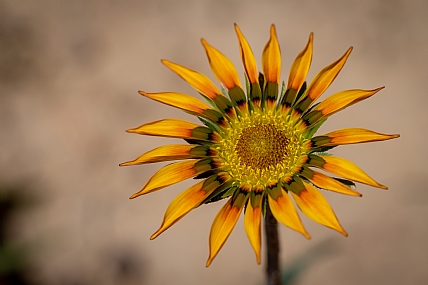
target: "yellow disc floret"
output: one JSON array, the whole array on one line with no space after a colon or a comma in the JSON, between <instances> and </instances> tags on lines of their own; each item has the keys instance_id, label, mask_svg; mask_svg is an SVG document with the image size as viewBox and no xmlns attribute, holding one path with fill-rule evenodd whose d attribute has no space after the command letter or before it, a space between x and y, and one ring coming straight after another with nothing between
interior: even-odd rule
<instances>
[{"instance_id":1,"label":"yellow disc floret","mask_svg":"<svg viewBox=\"0 0 428 285\"><path fill-rule=\"evenodd\" d=\"M303 130L296 128L295 120L290 120L290 117L278 112L262 110L257 110L250 113L242 115L239 119L233 122L230 127L224 130L223 138L217 146L219 155L222 159L222 168L235 180L238 185L245 184L249 184L253 186L265 186L288 176L296 172L301 166L299 158L306 153L305 142L306 140L302 134Z\"/></svg>"}]
</instances>

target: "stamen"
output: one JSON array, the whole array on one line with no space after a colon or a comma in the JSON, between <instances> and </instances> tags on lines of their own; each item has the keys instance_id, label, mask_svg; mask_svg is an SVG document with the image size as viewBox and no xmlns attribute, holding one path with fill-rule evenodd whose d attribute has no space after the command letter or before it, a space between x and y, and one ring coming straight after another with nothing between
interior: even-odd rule
<instances>
[{"instance_id":1,"label":"stamen","mask_svg":"<svg viewBox=\"0 0 428 285\"><path fill-rule=\"evenodd\" d=\"M282 162L287 154L287 146L290 141L284 133L276 128L273 124L268 124L264 125L258 125L244 129L239 138L235 150L238 154L239 162L242 166L248 166L252 168L261 170L266 169L270 166L276 166L277 164Z\"/></svg>"},{"instance_id":2,"label":"stamen","mask_svg":"<svg viewBox=\"0 0 428 285\"><path fill-rule=\"evenodd\" d=\"M254 111L248 114L245 114L233 122L229 128L224 129L223 138L219 143L212 146L217 149L221 162L221 168L229 174L238 185L245 184L249 184L253 187L260 187L264 188L268 184L286 177L291 173L295 173L301 166L300 158L309 150L305 143L307 139L302 135L305 129L295 128L295 121L282 114L272 112L258 111Z\"/></svg>"}]
</instances>

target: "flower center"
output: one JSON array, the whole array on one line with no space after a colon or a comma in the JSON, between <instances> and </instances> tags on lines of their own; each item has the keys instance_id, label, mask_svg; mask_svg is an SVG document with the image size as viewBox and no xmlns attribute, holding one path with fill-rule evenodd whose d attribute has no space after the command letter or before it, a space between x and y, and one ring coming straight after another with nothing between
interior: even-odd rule
<instances>
[{"instance_id":1,"label":"flower center","mask_svg":"<svg viewBox=\"0 0 428 285\"><path fill-rule=\"evenodd\" d=\"M290 141L284 133L276 128L273 124L267 124L265 125L258 125L244 129L239 137L235 150L238 156L240 163L240 165L262 170L270 167L271 165L273 167L282 162L287 154L287 146Z\"/></svg>"},{"instance_id":2,"label":"flower center","mask_svg":"<svg viewBox=\"0 0 428 285\"><path fill-rule=\"evenodd\" d=\"M222 141L214 146L218 151L222 164L221 168L229 174L238 186L242 184L249 184L253 186L259 186L263 187L291 175L300 169L302 163L302 159L308 150L305 143L307 140L303 135L303 130L296 126L295 121L290 119L288 116L274 112L267 112L258 110L241 116L233 122L231 127L224 129Z\"/></svg>"}]
</instances>

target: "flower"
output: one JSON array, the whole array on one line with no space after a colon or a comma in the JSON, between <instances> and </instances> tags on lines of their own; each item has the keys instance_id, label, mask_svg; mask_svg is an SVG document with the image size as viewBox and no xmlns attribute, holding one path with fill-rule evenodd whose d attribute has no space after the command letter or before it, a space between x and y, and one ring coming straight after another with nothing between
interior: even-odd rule
<instances>
[{"instance_id":1,"label":"flower","mask_svg":"<svg viewBox=\"0 0 428 285\"><path fill-rule=\"evenodd\" d=\"M343 158L330 155L324 152L339 145L386 140L399 137L399 135L388 135L360 128L342 129L318 136L313 135L331 114L372 96L384 87L371 90L352 89L335 93L318 104L313 104L324 92L337 76L352 51L352 47L340 58L320 71L307 87L305 80L312 60L313 34L310 34L308 44L298 55L291 67L287 85L283 84L280 92L281 55L274 24L270 30L270 38L263 51L262 60L263 74L259 74L253 52L239 28L235 24L246 81L246 94L244 90L235 67L229 59L202 38L202 44L206 52L212 71L223 87L221 92L206 75L167 60L161 61L194 88L207 100L207 104L189 95L173 92L151 93L140 91L143 96L180 109L197 117L204 126L178 119L164 119L144 124L127 132L146 135L179 138L184 139L187 143L161 146L145 153L134 160L122 163L121 166L177 160L182 160L165 166L155 173L140 191L132 195L131 198L150 193L192 177L200 181L175 197L167 209L160 227L150 238L155 238L195 208L203 204L229 198L214 219L209 238L210 251L207 266L212 262L230 234L244 208L244 226L249 240L260 264L261 232L261 218L267 206L279 222L309 238L309 235L302 224L291 197L303 213L314 221L331 228L347 236L327 201L318 189L322 189L353 196L361 196L355 189L353 181L384 189L388 187L378 183L353 163ZM320 169L342 178L333 178L315 169Z\"/></svg>"}]
</instances>

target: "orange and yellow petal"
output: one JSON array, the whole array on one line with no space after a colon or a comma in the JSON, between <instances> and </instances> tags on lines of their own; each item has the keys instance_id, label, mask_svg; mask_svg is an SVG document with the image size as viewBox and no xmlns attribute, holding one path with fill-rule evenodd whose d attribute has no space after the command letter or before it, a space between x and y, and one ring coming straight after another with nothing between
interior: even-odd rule
<instances>
[{"instance_id":1,"label":"orange and yellow petal","mask_svg":"<svg viewBox=\"0 0 428 285\"><path fill-rule=\"evenodd\" d=\"M320 97L331 84L339 73L343 67L352 50L352 47L347 50L347 51L341 58L326 67L319 72L312 81L307 89L306 94L297 104L296 109L302 112L307 110L312 103Z\"/></svg>"},{"instance_id":2,"label":"orange and yellow petal","mask_svg":"<svg viewBox=\"0 0 428 285\"><path fill-rule=\"evenodd\" d=\"M344 178L365 184L375 187L383 189L387 189L387 187L377 182L373 179L354 163L346 159L334 156L321 156L309 155L309 160L308 164L313 166L318 167L329 172L340 176Z\"/></svg>"},{"instance_id":3,"label":"orange and yellow petal","mask_svg":"<svg viewBox=\"0 0 428 285\"><path fill-rule=\"evenodd\" d=\"M279 222L292 229L300 233L309 239L310 237L303 225L297 212L291 200L286 191L282 187L278 186L270 192L268 190L268 203L273 215Z\"/></svg>"},{"instance_id":4,"label":"orange and yellow petal","mask_svg":"<svg viewBox=\"0 0 428 285\"><path fill-rule=\"evenodd\" d=\"M281 67L281 55L280 48L277 37L276 32L275 26L273 24L270 29L270 38L265 47L262 56L262 63L265 79L266 77L266 82L273 82L278 83L280 79Z\"/></svg>"},{"instance_id":5,"label":"orange and yellow petal","mask_svg":"<svg viewBox=\"0 0 428 285\"><path fill-rule=\"evenodd\" d=\"M181 77L190 85L199 92L204 95L211 99L213 99L219 96L224 96L221 93L211 80L206 76L198 72L167 60L162 60L162 63L169 68L174 72Z\"/></svg>"},{"instance_id":6,"label":"orange and yellow petal","mask_svg":"<svg viewBox=\"0 0 428 285\"><path fill-rule=\"evenodd\" d=\"M195 158L212 157L216 156L218 151L214 149L207 146L197 145L187 145L173 144L171 145L164 145L154 149L147 152L135 159L131 161L125 162L120 164L120 166L125 166L152 163L174 160L177 160Z\"/></svg>"},{"instance_id":7,"label":"orange and yellow petal","mask_svg":"<svg viewBox=\"0 0 428 285\"><path fill-rule=\"evenodd\" d=\"M192 186L178 195L171 203L168 207L166 211L161 225L159 229L152 235L150 239L154 239L155 238L178 221L188 213L195 208L201 204L205 199L227 180L225 176L219 175L220 176L214 175Z\"/></svg>"},{"instance_id":8,"label":"orange and yellow petal","mask_svg":"<svg viewBox=\"0 0 428 285\"><path fill-rule=\"evenodd\" d=\"M206 40L202 39L201 42L205 49L212 70L217 79L228 89L232 89L236 86L242 87L236 69L230 60L219 51L215 48L210 45Z\"/></svg>"},{"instance_id":9,"label":"orange and yellow petal","mask_svg":"<svg viewBox=\"0 0 428 285\"><path fill-rule=\"evenodd\" d=\"M135 133L145 135L168 137L179 138L198 139L202 140L215 141L220 141L221 137L219 134L208 128L200 126L196 124L186 121L178 119L164 119L144 124L139 127L132 129L126 131L130 133Z\"/></svg>"},{"instance_id":10,"label":"orange and yellow petal","mask_svg":"<svg viewBox=\"0 0 428 285\"><path fill-rule=\"evenodd\" d=\"M334 94L328 97L317 105L314 110L318 110L322 112L323 117L331 115L343 109L359 102L370 97L378 92L385 87L381 87L376 89L370 90L365 90L357 89L341 91Z\"/></svg>"},{"instance_id":11,"label":"orange and yellow petal","mask_svg":"<svg viewBox=\"0 0 428 285\"><path fill-rule=\"evenodd\" d=\"M238 39L240 48L240 53L244 68L247 76L250 83L258 83L258 71L255 57L250 46L239 28L235 23L235 30L237 34Z\"/></svg>"},{"instance_id":12,"label":"orange and yellow petal","mask_svg":"<svg viewBox=\"0 0 428 285\"><path fill-rule=\"evenodd\" d=\"M141 195L156 191L171 185L182 181L192 177L198 174L197 170L195 168L196 163L200 161L196 160L190 160L188 161L183 161L170 164L163 167L158 171L149 179L144 187L138 192L132 195L130 198L131 199L135 198Z\"/></svg>"},{"instance_id":13,"label":"orange and yellow petal","mask_svg":"<svg viewBox=\"0 0 428 285\"><path fill-rule=\"evenodd\" d=\"M303 166L303 170L300 175L306 178L312 183L316 186L323 189L347 195L361 197L362 195L356 191L345 185L339 181L333 178L321 173Z\"/></svg>"},{"instance_id":14,"label":"orange and yellow petal","mask_svg":"<svg viewBox=\"0 0 428 285\"><path fill-rule=\"evenodd\" d=\"M198 99L186 94L175 92L148 93L143 91L139 91L140 94L144 96L162 103L184 110L192 113L201 114L206 110L211 108L206 104Z\"/></svg>"},{"instance_id":15,"label":"orange and yellow petal","mask_svg":"<svg viewBox=\"0 0 428 285\"><path fill-rule=\"evenodd\" d=\"M294 61L291 67L289 75L287 89L293 89L299 91L302 86L304 82L309 71L312 59L313 41L313 33L310 33L309 40L306 46L299 54Z\"/></svg>"},{"instance_id":16,"label":"orange and yellow petal","mask_svg":"<svg viewBox=\"0 0 428 285\"><path fill-rule=\"evenodd\" d=\"M256 255L257 262L260 264L261 262L261 217L263 196L263 192L259 193L255 193L254 191L250 193L250 198L247 204L244 216L244 226L247 236L254 251Z\"/></svg>"},{"instance_id":17,"label":"orange and yellow petal","mask_svg":"<svg viewBox=\"0 0 428 285\"><path fill-rule=\"evenodd\" d=\"M185 145L173 144L171 145L164 145L154 149L147 152L135 159L131 161L125 162L120 164L120 166L125 166L142 164L159 162L171 160L176 160L192 158L197 158L189 152L196 146L190 145Z\"/></svg>"},{"instance_id":18,"label":"orange and yellow petal","mask_svg":"<svg viewBox=\"0 0 428 285\"><path fill-rule=\"evenodd\" d=\"M306 189L302 191L298 194L291 192L300 210L308 217L316 222L333 229L341 233L346 236L348 235L342 227L336 217L328 202L320 192L314 187L304 182Z\"/></svg>"},{"instance_id":19,"label":"orange and yellow petal","mask_svg":"<svg viewBox=\"0 0 428 285\"><path fill-rule=\"evenodd\" d=\"M331 132L321 136L314 137L310 140L312 140L316 147L323 146L329 146L351 144L362 143L380 141L387 140L400 137L398 134L388 135L361 128L346 128Z\"/></svg>"},{"instance_id":20,"label":"orange and yellow petal","mask_svg":"<svg viewBox=\"0 0 428 285\"><path fill-rule=\"evenodd\" d=\"M211 229L210 233L209 242L209 246L210 250L209 257L206 263L207 268L209 266L220 250L229 236L239 218L241 212L246 201L244 198L243 200L239 199L242 204L236 204L236 200L232 196L228 201L221 209L214 219Z\"/></svg>"}]
</instances>

